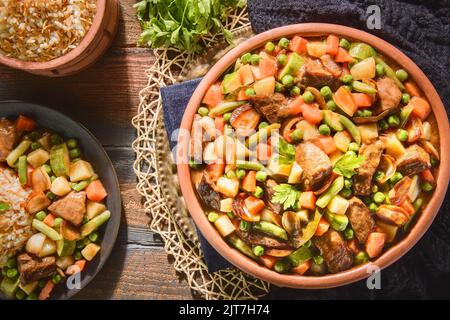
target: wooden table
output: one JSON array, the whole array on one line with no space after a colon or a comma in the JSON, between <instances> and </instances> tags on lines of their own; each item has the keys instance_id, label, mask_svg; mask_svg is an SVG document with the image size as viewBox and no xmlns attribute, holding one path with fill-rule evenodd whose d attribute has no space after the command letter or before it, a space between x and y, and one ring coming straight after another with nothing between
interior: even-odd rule
<instances>
[{"instance_id":1,"label":"wooden table","mask_svg":"<svg viewBox=\"0 0 450 320\"><path fill-rule=\"evenodd\" d=\"M163 248L161 238L149 231L147 225L149 219L144 212L141 198L135 189L136 179L132 166L135 156L131 146L136 134L130 120L137 113L139 91L146 86L147 78L145 71L153 62L154 58L150 49L135 47L140 31L140 27L135 17L134 0L120 0L121 6L119 31L114 43L105 56L91 68L77 75L59 79L44 78L27 74L0 66L0 100L22 100L47 106L61 111L84 124L103 144L115 166L120 181L123 204L123 220L115 247L106 265L93 281L75 297L79 299L187 299L192 297L187 283L176 274Z\"/></svg>"}]
</instances>

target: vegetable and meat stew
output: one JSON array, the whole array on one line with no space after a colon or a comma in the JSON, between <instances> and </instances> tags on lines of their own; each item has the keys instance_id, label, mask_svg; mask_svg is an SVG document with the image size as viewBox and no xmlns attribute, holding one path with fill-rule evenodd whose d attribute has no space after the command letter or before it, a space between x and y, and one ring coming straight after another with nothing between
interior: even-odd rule
<instances>
[{"instance_id":1,"label":"vegetable and meat stew","mask_svg":"<svg viewBox=\"0 0 450 320\"><path fill-rule=\"evenodd\" d=\"M406 71L365 43L331 35L320 38L305 38L296 36L266 43L262 48L243 54L221 78L208 89L193 119L189 156L191 178L208 219L231 246L262 265L277 272L319 276L343 271L376 258L405 235L433 192L439 163L439 140L436 122L428 102Z\"/></svg>"},{"instance_id":2,"label":"vegetable and meat stew","mask_svg":"<svg viewBox=\"0 0 450 320\"><path fill-rule=\"evenodd\" d=\"M66 140L57 133L38 127L33 119L21 115L14 121L7 119L0 119L0 258L1 278L0 289L6 296L32 300L36 299L44 300L50 297L55 286L66 282L70 276L78 276L88 262L93 260L101 249L99 228L111 217L105 203L107 192L91 164L82 158L81 150L77 140L73 138Z\"/></svg>"}]
</instances>

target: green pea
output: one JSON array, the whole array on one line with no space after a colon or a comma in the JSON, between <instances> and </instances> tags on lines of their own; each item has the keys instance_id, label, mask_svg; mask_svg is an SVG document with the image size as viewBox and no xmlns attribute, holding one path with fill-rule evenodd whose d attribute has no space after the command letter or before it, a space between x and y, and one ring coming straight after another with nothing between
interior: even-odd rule
<instances>
[{"instance_id":1,"label":"green pea","mask_svg":"<svg viewBox=\"0 0 450 320\"><path fill-rule=\"evenodd\" d=\"M375 213L376 212L378 207L377 204L376 204L372 202L371 204L370 202L369 209L372 213Z\"/></svg>"},{"instance_id":2,"label":"green pea","mask_svg":"<svg viewBox=\"0 0 450 320\"><path fill-rule=\"evenodd\" d=\"M76 251L73 256L75 260L81 260L83 258L80 251Z\"/></svg>"},{"instance_id":3,"label":"green pea","mask_svg":"<svg viewBox=\"0 0 450 320\"><path fill-rule=\"evenodd\" d=\"M421 187L423 191L428 192L432 191L433 190L433 186L432 184L428 182L424 182Z\"/></svg>"},{"instance_id":4,"label":"green pea","mask_svg":"<svg viewBox=\"0 0 450 320\"><path fill-rule=\"evenodd\" d=\"M342 196L346 198L349 198L352 194L352 190L348 188L343 188L345 189L342 189L340 193L341 195Z\"/></svg>"},{"instance_id":5,"label":"green pea","mask_svg":"<svg viewBox=\"0 0 450 320\"><path fill-rule=\"evenodd\" d=\"M43 288L46 284L47 280L45 279L40 279L38 282L38 286L41 288Z\"/></svg>"},{"instance_id":6,"label":"green pea","mask_svg":"<svg viewBox=\"0 0 450 320\"><path fill-rule=\"evenodd\" d=\"M259 64L260 58L260 56L256 54L253 54L250 59L250 63L253 65L255 65L255 66Z\"/></svg>"},{"instance_id":7,"label":"green pea","mask_svg":"<svg viewBox=\"0 0 450 320\"><path fill-rule=\"evenodd\" d=\"M282 92L284 88L282 84L278 82L276 82L275 85L275 92Z\"/></svg>"},{"instance_id":8,"label":"green pea","mask_svg":"<svg viewBox=\"0 0 450 320\"><path fill-rule=\"evenodd\" d=\"M272 53L275 49L275 44L272 42L270 41L266 43L265 46L265 51L268 53Z\"/></svg>"},{"instance_id":9,"label":"green pea","mask_svg":"<svg viewBox=\"0 0 450 320\"><path fill-rule=\"evenodd\" d=\"M365 263L369 261L369 257L366 252L362 251L360 251L355 255L354 260L355 264L358 265Z\"/></svg>"},{"instance_id":10,"label":"green pea","mask_svg":"<svg viewBox=\"0 0 450 320\"><path fill-rule=\"evenodd\" d=\"M258 255L258 257L263 255L265 251L264 247L260 245L258 245L253 248L253 252L257 257Z\"/></svg>"},{"instance_id":11,"label":"green pea","mask_svg":"<svg viewBox=\"0 0 450 320\"><path fill-rule=\"evenodd\" d=\"M385 201L386 197L384 193L380 192L376 192L373 197L373 201L376 203L383 203Z\"/></svg>"},{"instance_id":12,"label":"green pea","mask_svg":"<svg viewBox=\"0 0 450 320\"><path fill-rule=\"evenodd\" d=\"M410 95L407 93L403 93L402 96L402 103L404 104L408 104L410 100Z\"/></svg>"},{"instance_id":13,"label":"green pea","mask_svg":"<svg viewBox=\"0 0 450 320\"><path fill-rule=\"evenodd\" d=\"M27 300L37 300L38 298L38 296L36 292L31 292L33 293L30 293L26 299Z\"/></svg>"},{"instance_id":14,"label":"green pea","mask_svg":"<svg viewBox=\"0 0 450 320\"><path fill-rule=\"evenodd\" d=\"M249 230L250 229L250 225L249 222L245 221L246 220L241 220L239 226L240 230L244 231L245 232Z\"/></svg>"},{"instance_id":15,"label":"green pea","mask_svg":"<svg viewBox=\"0 0 450 320\"><path fill-rule=\"evenodd\" d=\"M240 57L242 58L240 59L243 64L249 64L250 62L250 61L252 54L250 53L246 53Z\"/></svg>"},{"instance_id":16,"label":"green pea","mask_svg":"<svg viewBox=\"0 0 450 320\"><path fill-rule=\"evenodd\" d=\"M399 172L395 172L393 176L390 179L390 181L394 184L401 180L403 177L403 175Z\"/></svg>"},{"instance_id":17,"label":"green pea","mask_svg":"<svg viewBox=\"0 0 450 320\"><path fill-rule=\"evenodd\" d=\"M408 140L408 131L407 131L403 129L399 129L397 132L397 137L400 141L404 142Z\"/></svg>"},{"instance_id":18,"label":"green pea","mask_svg":"<svg viewBox=\"0 0 450 320\"><path fill-rule=\"evenodd\" d=\"M40 212L36 213L35 218L41 221L43 221L47 215L45 211L38 211Z\"/></svg>"},{"instance_id":19,"label":"green pea","mask_svg":"<svg viewBox=\"0 0 450 320\"><path fill-rule=\"evenodd\" d=\"M62 279L61 275L59 275L58 273L54 275L51 280L52 280L53 283L56 284L60 283Z\"/></svg>"},{"instance_id":20,"label":"green pea","mask_svg":"<svg viewBox=\"0 0 450 320\"><path fill-rule=\"evenodd\" d=\"M56 196L53 192L49 191L46 193L47 198L51 200L53 200L57 197Z\"/></svg>"},{"instance_id":21,"label":"green pea","mask_svg":"<svg viewBox=\"0 0 450 320\"><path fill-rule=\"evenodd\" d=\"M94 232L89 235L89 240L92 242L97 242L99 238L100 237L98 232Z\"/></svg>"},{"instance_id":22,"label":"green pea","mask_svg":"<svg viewBox=\"0 0 450 320\"><path fill-rule=\"evenodd\" d=\"M63 139L57 134L52 134L50 138L52 144L54 145L58 145L63 143Z\"/></svg>"},{"instance_id":23,"label":"green pea","mask_svg":"<svg viewBox=\"0 0 450 320\"><path fill-rule=\"evenodd\" d=\"M341 38L339 44L339 46L345 49L349 49L350 45L350 42L346 39L345 38Z\"/></svg>"},{"instance_id":24,"label":"green pea","mask_svg":"<svg viewBox=\"0 0 450 320\"><path fill-rule=\"evenodd\" d=\"M331 130L329 126L325 124L321 124L319 127L319 133L323 135L326 135L327 136L331 134Z\"/></svg>"},{"instance_id":25,"label":"green pea","mask_svg":"<svg viewBox=\"0 0 450 320\"><path fill-rule=\"evenodd\" d=\"M287 87L289 87L293 86L294 82L294 78L293 76L288 74L288 75L283 76L282 80L282 84Z\"/></svg>"},{"instance_id":26,"label":"green pea","mask_svg":"<svg viewBox=\"0 0 450 320\"><path fill-rule=\"evenodd\" d=\"M245 177L246 173L244 169L237 169L236 171L236 175L238 179L243 179Z\"/></svg>"},{"instance_id":27,"label":"green pea","mask_svg":"<svg viewBox=\"0 0 450 320\"><path fill-rule=\"evenodd\" d=\"M299 142L303 137L303 131L301 129L297 129L295 130L291 133L291 137L295 142Z\"/></svg>"},{"instance_id":28,"label":"green pea","mask_svg":"<svg viewBox=\"0 0 450 320\"><path fill-rule=\"evenodd\" d=\"M407 80L408 78L408 73L403 69L397 69L395 73L397 78L401 81L402 81L402 82Z\"/></svg>"},{"instance_id":29,"label":"green pea","mask_svg":"<svg viewBox=\"0 0 450 320\"><path fill-rule=\"evenodd\" d=\"M261 188L263 187L257 186L253 194L254 194L255 197L260 198L261 198L264 193L264 190Z\"/></svg>"},{"instance_id":30,"label":"green pea","mask_svg":"<svg viewBox=\"0 0 450 320\"><path fill-rule=\"evenodd\" d=\"M376 64L376 74L379 76L383 76L385 74L383 65L379 64Z\"/></svg>"},{"instance_id":31,"label":"green pea","mask_svg":"<svg viewBox=\"0 0 450 320\"><path fill-rule=\"evenodd\" d=\"M305 103L312 103L314 100L314 95L308 90L306 91L302 94L302 97Z\"/></svg>"},{"instance_id":32,"label":"green pea","mask_svg":"<svg viewBox=\"0 0 450 320\"><path fill-rule=\"evenodd\" d=\"M225 113L223 116L224 121L228 122L230 120L232 113Z\"/></svg>"},{"instance_id":33,"label":"green pea","mask_svg":"<svg viewBox=\"0 0 450 320\"><path fill-rule=\"evenodd\" d=\"M286 65L288 59L286 54L279 54L277 57L277 62L281 65L283 66Z\"/></svg>"},{"instance_id":34,"label":"green pea","mask_svg":"<svg viewBox=\"0 0 450 320\"><path fill-rule=\"evenodd\" d=\"M208 215L208 220L213 223L219 218L219 215L215 212L210 212Z\"/></svg>"},{"instance_id":35,"label":"green pea","mask_svg":"<svg viewBox=\"0 0 450 320\"><path fill-rule=\"evenodd\" d=\"M329 100L326 104L328 109L332 111L336 110L337 106L335 102L333 100Z\"/></svg>"},{"instance_id":36,"label":"green pea","mask_svg":"<svg viewBox=\"0 0 450 320\"><path fill-rule=\"evenodd\" d=\"M288 49L289 44L289 40L286 38L282 38L280 39L278 44L280 48L287 49Z\"/></svg>"},{"instance_id":37,"label":"green pea","mask_svg":"<svg viewBox=\"0 0 450 320\"><path fill-rule=\"evenodd\" d=\"M267 127L269 124L266 122L264 121L260 123L258 127L259 129L263 129Z\"/></svg>"},{"instance_id":38,"label":"green pea","mask_svg":"<svg viewBox=\"0 0 450 320\"><path fill-rule=\"evenodd\" d=\"M316 255L318 256L313 256L313 260L315 264L321 265L324 261L323 257L320 255Z\"/></svg>"},{"instance_id":39,"label":"green pea","mask_svg":"<svg viewBox=\"0 0 450 320\"><path fill-rule=\"evenodd\" d=\"M347 240L350 240L354 238L354 233L353 229L349 228L346 228L344 232L344 235Z\"/></svg>"},{"instance_id":40,"label":"green pea","mask_svg":"<svg viewBox=\"0 0 450 320\"><path fill-rule=\"evenodd\" d=\"M76 139L72 138L68 140L67 140L66 144L69 149L73 149L77 147L78 145L78 143Z\"/></svg>"},{"instance_id":41,"label":"green pea","mask_svg":"<svg viewBox=\"0 0 450 320\"><path fill-rule=\"evenodd\" d=\"M54 224L54 228L59 228L61 224L63 221L63 219L59 217L57 217L56 219L55 217Z\"/></svg>"},{"instance_id":42,"label":"green pea","mask_svg":"<svg viewBox=\"0 0 450 320\"><path fill-rule=\"evenodd\" d=\"M299 96L300 94L300 88L298 86L294 86L290 91L290 94L293 96Z\"/></svg>"},{"instance_id":43,"label":"green pea","mask_svg":"<svg viewBox=\"0 0 450 320\"><path fill-rule=\"evenodd\" d=\"M350 84L346 85L343 86L350 92L353 90L352 85Z\"/></svg>"},{"instance_id":44,"label":"green pea","mask_svg":"<svg viewBox=\"0 0 450 320\"><path fill-rule=\"evenodd\" d=\"M349 156L356 157L356 152L351 150L348 150L345 154Z\"/></svg>"},{"instance_id":45,"label":"green pea","mask_svg":"<svg viewBox=\"0 0 450 320\"><path fill-rule=\"evenodd\" d=\"M373 113L371 110L365 109L363 111L363 116L366 117L371 117Z\"/></svg>"},{"instance_id":46,"label":"green pea","mask_svg":"<svg viewBox=\"0 0 450 320\"><path fill-rule=\"evenodd\" d=\"M19 291L18 289L15 295L16 299L20 300L24 300L26 297L26 293L22 290L19 289Z\"/></svg>"},{"instance_id":47,"label":"green pea","mask_svg":"<svg viewBox=\"0 0 450 320\"><path fill-rule=\"evenodd\" d=\"M329 86L325 86L320 89L320 90L321 95L325 98L327 98L325 99L331 98L332 94L332 91Z\"/></svg>"},{"instance_id":48,"label":"green pea","mask_svg":"<svg viewBox=\"0 0 450 320\"><path fill-rule=\"evenodd\" d=\"M283 260L279 260L275 263L274 268L274 270L279 273L283 273L289 271L290 267L290 264L287 262Z\"/></svg>"},{"instance_id":49,"label":"green pea","mask_svg":"<svg viewBox=\"0 0 450 320\"><path fill-rule=\"evenodd\" d=\"M72 160L74 158L79 158L81 154L80 149L78 148L74 148L69 151L69 154Z\"/></svg>"},{"instance_id":50,"label":"green pea","mask_svg":"<svg viewBox=\"0 0 450 320\"><path fill-rule=\"evenodd\" d=\"M353 77L349 74L346 75L341 78L341 81L345 84L351 84L353 80Z\"/></svg>"},{"instance_id":51,"label":"green pea","mask_svg":"<svg viewBox=\"0 0 450 320\"><path fill-rule=\"evenodd\" d=\"M15 258L9 258L7 261L6 266L9 268L15 268L17 265Z\"/></svg>"},{"instance_id":52,"label":"green pea","mask_svg":"<svg viewBox=\"0 0 450 320\"><path fill-rule=\"evenodd\" d=\"M32 144L30 146L32 150L36 150L40 148L41 147L40 143L36 142L32 142Z\"/></svg>"},{"instance_id":53,"label":"green pea","mask_svg":"<svg viewBox=\"0 0 450 320\"><path fill-rule=\"evenodd\" d=\"M267 173L264 171L258 171L256 174L256 180L261 182L265 182L267 179Z\"/></svg>"},{"instance_id":54,"label":"green pea","mask_svg":"<svg viewBox=\"0 0 450 320\"><path fill-rule=\"evenodd\" d=\"M252 88L248 88L245 90L245 94L248 96L252 96L256 95L256 93L254 89Z\"/></svg>"},{"instance_id":55,"label":"green pea","mask_svg":"<svg viewBox=\"0 0 450 320\"><path fill-rule=\"evenodd\" d=\"M346 179L345 178L344 183L345 188L350 189L352 187L353 183L351 179Z\"/></svg>"},{"instance_id":56,"label":"green pea","mask_svg":"<svg viewBox=\"0 0 450 320\"><path fill-rule=\"evenodd\" d=\"M381 120L378 124L381 130L387 130L389 127L389 125L387 121L383 119L384 120Z\"/></svg>"},{"instance_id":57,"label":"green pea","mask_svg":"<svg viewBox=\"0 0 450 320\"><path fill-rule=\"evenodd\" d=\"M196 163L194 159L189 159L189 166L193 169L197 169L201 168L201 164Z\"/></svg>"},{"instance_id":58,"label":"green pea","mask_svg":"<svg viewBox=\"0 0 450 320\"><path fill-rule=\"evenodd\" d=\"M18 275L18 270L15 268L11 268L6 271L6 277L11 279L14 278Z\"/></svg>"},{"instance_id":59,"label":"green pea","mask_svg":"<svg viewBox=\"0 0 450 320\"><path fill-rule=\"evenodd\" d=\"M359 145L355 142L351 142L348 147L349 152L350 151L354 151L355 153L359 151Z\"/></svg>"},{"instance_id":60,"label":"green pea","mask_svg":"<svg viewBox=\"0 0 450 320\"><path fill-rule=\"evenodd\" d=\"M204 117L202 116L207 116L209 113L209 109L206 107L199 107L197 112L200 116Z\"/></svg>"},{"instance_id":61,"label":"green pea","mask_svg":"<svg viewBox=\"0 0 450 320\"><path fill-rule=\"evenodd\" d=\"M400 122L400 118L396 115L392 115L388 117L388 122L389 126L394 127L395 127L399 126Z\"/></svg>"}]
</instances>

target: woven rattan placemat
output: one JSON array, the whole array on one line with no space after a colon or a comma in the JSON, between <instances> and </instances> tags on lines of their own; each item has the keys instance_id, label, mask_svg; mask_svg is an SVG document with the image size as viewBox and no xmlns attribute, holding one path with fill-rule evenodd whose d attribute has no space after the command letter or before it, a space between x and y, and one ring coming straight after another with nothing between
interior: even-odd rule
<instances>
[{"instance_id":1,"label":"woven rattan placemat","mask_svg":"<svg viewBox=\"0 0 450 320\"><path fill-rule=\"evenodd\" d=\"M138 179L137 191L144 197L144 208L150 219L149 227L152 231L158 233L164 241L164 248L168 255L173 257L175 270L183 276L191 288L195 297L206 299L256 299L266 294L270 288L268 283L252 277L235 268L231 268L212 273L208 273L194 224L190 218L179 190L175 166L170 152L168 138L164 127L161 98L159 94L160 88L171 84L203 75L215 61L221 57L230 48L222 40L222 36L212 36L205 41L205 46L210 49L200 57L191 54L178 52L174 50L154 50L156 60L153 66L146 72L148 76L148 85L140 93L140 102L138 113L133 120L133 124L137 131L137 138L132 145L136 155L134 169ZM230 11L225 28L233 32L236 44L251 35L251 31L246 8L235 11Z\"/></svg>"}]
</instances>

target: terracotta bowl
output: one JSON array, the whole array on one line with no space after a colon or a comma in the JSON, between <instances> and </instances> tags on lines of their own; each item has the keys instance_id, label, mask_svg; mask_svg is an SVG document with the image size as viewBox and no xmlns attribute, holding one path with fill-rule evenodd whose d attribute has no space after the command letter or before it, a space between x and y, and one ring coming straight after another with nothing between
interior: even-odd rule
<instances>
[{"instance_id":1,"label":"terracotta bowl","mask_svg":"<svg viewBox=\"0 0 450 320\"><path fill-rule=\"evenodd\" d=\"M95 63L105 52L112 42L117 31L119 14L119 0L97 0L97 12L94 18L90 29L77 47L65 55L49 61L41 62L24 61L6 57L0 54L0 63L10 67L38 75L53 77L67 76L79 72Z\"/></svg>"},{"instance_id":2,"label":"terracotta bowl","mask_svg":"<svg viewBox=\"0 0 450 320\"><path fill-rule=\"evenodd\" d=\"M191 180L189 167L187 161L188 139L179 138L178 143L177 157L181 157L178 165L178 173L182 192L189 210L197 226L208 241L224 258L243 271L256 277L280 286L309 289L328 288L348 284L367 277L375 264L381 269L388 266L397 260L413 247L428 229L436 216L445 196L449 180L450 143L448 139L450 132L447 115L442 102L433 86L424 73L404 54L393 46L377 37L359 30L334 24L308 23L287 26L271 30L255 36L233 49L217 62L205 76L192 96L182 119L181 128L189 131L193 121L193 117L206 91L238 57L244 53L260 47L267 41L295 35L308 36L317 36L326 35L330 33L366 42L374 47L385 56L392 59L408 72L410 76L419 86L427 98L438 121L438 128L440 135L441 164L437 179L437 187L430 201L407 236L380 256L375 261L338 273L318 277L281 274L266 268L256 263L228 245L208 220L196 196Z\"/></svg>"}]
</instances>

